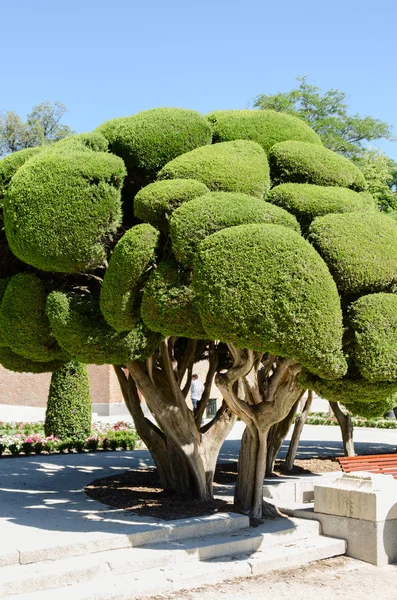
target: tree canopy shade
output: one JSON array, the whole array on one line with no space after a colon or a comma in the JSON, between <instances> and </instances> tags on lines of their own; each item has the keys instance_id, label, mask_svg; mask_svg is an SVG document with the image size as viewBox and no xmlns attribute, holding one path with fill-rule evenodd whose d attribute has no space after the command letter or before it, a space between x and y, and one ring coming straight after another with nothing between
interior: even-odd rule
<instances>
[{"instance_id":1,"label":"tree canopy shade","mask_svg":"<svg viewBox=\"0 0 397 600\"><path fill-rule=\"evenodd\" d=\"M349 158L360 156L365 149L364 143L384 138L389 138L392 130L388 124L378 119L369 116L363 117L356 114L348 114L347 94L335 89L330 89L324 93L316 86L309 84L306 76L297 78L299 85L289 92L283 92L273 95L258 95L254 102L254 106L267 112L269 109L298 117L311 126L319 136L326 147ZM291 136L287 139L296 139Z\"/></svg>"},{"instance_id":2,"label":"tree canopy shade","mask_svg":"<svg viewBox=\"0 0 397 600\"><path fill-rule=\"evenodd\" d=\"M107 122L93 133L71 136L31 155L19 153L0 162L5 230L0 238L0 363L16 371L57 371L70 362L114 365L123 395L140 435L151 452L163 485L205 501L213 496L212 481L219 449L238 416L247 426L242 442L235 498L237 508L255 518L273 515L274 509L263 501L263 476L270 471L305 387L352 406L366 405L371 411L387 405L387 399L397 388L397 372L392 361L395 353L394 293L397 276L397 223L379 212L360 172L352 162L321 145L319 137L297 118L264 111L217 111L207 118L194 111L162 108ZM199 360L207 360L208 370L200 403L193 410L187 398L194 369ZM201 425L214 381L223 395L223 403L212 421ZM140 404L143 395L153 419L147 419Z\"/></svg>"}]
</instances>

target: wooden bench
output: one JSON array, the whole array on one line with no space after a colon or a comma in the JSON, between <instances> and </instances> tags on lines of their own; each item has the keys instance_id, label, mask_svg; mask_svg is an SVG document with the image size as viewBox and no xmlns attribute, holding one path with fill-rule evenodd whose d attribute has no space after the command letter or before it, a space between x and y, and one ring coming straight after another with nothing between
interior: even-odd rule
<instances>
[{"instance_id":1,"label":"wooden bench","mask_svg":"<svg viewBox=\"0 0 397 600\"><path fill-rule=\"evenodd\" d=\"M397 479L397 453L395 454L372 455L348 457L338 457L337 459L341 467L343 472L348 473L359 471L365 471L380 474L390 474Z\"/></svg>"}]
</instances>

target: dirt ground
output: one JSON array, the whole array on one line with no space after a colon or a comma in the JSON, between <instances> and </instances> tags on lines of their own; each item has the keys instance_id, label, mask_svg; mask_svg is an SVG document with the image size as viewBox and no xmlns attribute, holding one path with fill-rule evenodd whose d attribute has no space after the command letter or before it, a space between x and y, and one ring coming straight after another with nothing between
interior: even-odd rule
<instances>
[{"instance_id":1,"label":"dirt ground","mask_svg":"<svg viewBox=\"0 0 397 600\"><path fill-rule=\"evenodd\" d=\"M132 511L136 514L167 520L171 520L211 514L218 512L234 510L232 505L224 500L217 499L209 502L202 502L192 499L187 502L185 498L164 490L161 486L155 469L149 468L140 470L133 470L117 475L100 479L94 481L85 488L86 494L95 500L113 507ZM296 460L294 468L289 474L297 475L341 470L336 459L324 458ZM216 485L235 484L237 475L237 462L231 462L217 465L214 479L216 492ZM283 461L276 461L274 477L284 474Z\"/></svg>"},{"instance_id":2,"label":"dirt ground","mask_svg":"<svg viewBox=\"0 0 397 600\"><path fill-rule=\"evenodd\" d=\"M145 600L275 600L283 599L294 600L397 600L397 565L392 565L385 567L378 567L359 561L345 557L338 557L312 563L303 567L289 570L276 571L265 576L246 579L240 579L222 583L215 586L204 587L191 591L181 591L174 594L156 596Z\"/></svg>"}]
</instances>

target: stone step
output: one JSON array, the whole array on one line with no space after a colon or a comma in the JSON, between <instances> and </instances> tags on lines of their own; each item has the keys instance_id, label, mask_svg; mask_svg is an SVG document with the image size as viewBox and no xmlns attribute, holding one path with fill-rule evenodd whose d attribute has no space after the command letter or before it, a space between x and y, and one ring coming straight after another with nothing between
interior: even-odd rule
<instances>
[{"instance_id":1,"label":"stone step","mask_svg":"<svg viewBox=\"0 0 397 600\"><path fill-rule=\"evenodd\" d=\"M0 567L22 564L26 565L44 561L51 561L69 557L85 556L92 553L146 545L194 538L209 535L228 533L245 528L249 526L249 520L247 516L235 513L218 513L210 516L176 520L174 521L140 525L133 522L130 527L128 523L124 524L125 534L116 534L90 533L71 538L71 542L55 545L36 538L33 546L21 544L14 549L0 549ZM116 519L116 513L112 512L112 517Z\"/></svg>"},{"instance_id":2,"label":"stone step","mask_svg":"<svg viewBox=\"0 0 397 600\"><path fill-rule=\"evenodd\" d=\"M275 519L255 528L248 528L232 532L198 538L160 543L133 548L91 553L84 556L34 563L26 565L13 565L0 569L0 596L50 589L110 576L136 572L156 568L168 568L186 562L208 560L219 557L258 551L281 544L287 544L315 536L319 534L319 523L315 521L292 519Z\"/></svg>"},{"instance_id":3,"label":"stone step","mask_svg":"<svg viewBox=\"0 0 397 600\"><path fill-rule=\"evenodd\" d=\"M313 535L307 538L286 541L282 544L267 546L263 545L263 549L214 558L203 558L198 548L196 556L198 560L192 567L191 560L123 574L115 574L109 569L107 575L100 575L93 580L82 582L77 576L73 583L55 588L2 596L2 600L53 600L54 596L58 600L127 600L200 587L204 584L213 585L228 579L254 576L285 568L297 567L313 561L344 554L346 549L345 540L338 540L319 535Z\"/></svg>"}]
</instances>

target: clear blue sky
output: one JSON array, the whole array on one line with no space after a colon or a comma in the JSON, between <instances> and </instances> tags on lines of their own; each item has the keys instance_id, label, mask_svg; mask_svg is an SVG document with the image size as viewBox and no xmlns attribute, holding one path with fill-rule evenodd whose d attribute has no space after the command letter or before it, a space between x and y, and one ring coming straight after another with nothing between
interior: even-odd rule
<instances>
[{"instance_id":1,"label":"clear blue sky","mask_svg":"<svg viewBox=\"0 0 397 600\"><path fill-rule=\"evenodd\" d=\"M159 106L172 106L192 108L204 113L217 108L247 108L257 94L291 90L296 76L308 74L310 82L324 89L337 88L347 93L351 111L373 116L392 124L397 138L396 34L397 0L334 0L328 3L317 0L286 0L279 2L260 0L203 0L196 2L185 0L68 0L0 0L2 59L0 109L13 109L24 117L32 106L45 100L62 101L70 111L63 121L79 132L91 130L105 120ZM397 161L397 145L386 142L380 146Z\"/></svg>"}]
</instances>

